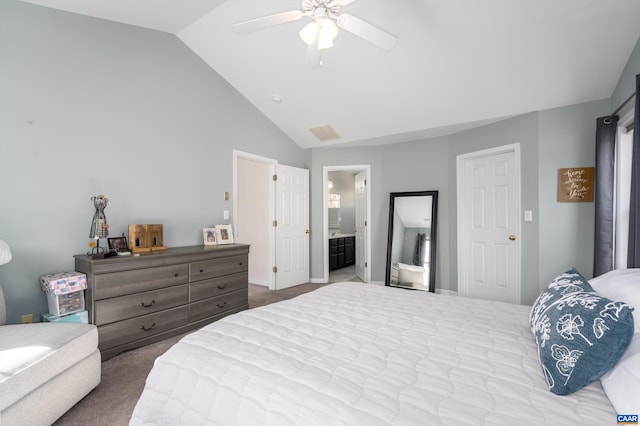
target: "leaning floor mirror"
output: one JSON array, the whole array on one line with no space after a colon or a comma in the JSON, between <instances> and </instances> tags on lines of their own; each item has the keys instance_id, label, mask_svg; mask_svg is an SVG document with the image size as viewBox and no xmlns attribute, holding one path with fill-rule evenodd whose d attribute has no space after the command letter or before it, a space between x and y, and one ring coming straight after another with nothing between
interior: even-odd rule
<instances>
[{"instance_id":1,"label":"leaning floor mirror","mask_svg":"<svg viewBox=\"0 0 640 426\"><path fill-rule=\"evenodd\" d=\"M437 207L438 191L416 191L412 192L394 192L390 194L389 223L385 285L425 291L435 292L436 242Z\"/></svg>"}]
</instances>

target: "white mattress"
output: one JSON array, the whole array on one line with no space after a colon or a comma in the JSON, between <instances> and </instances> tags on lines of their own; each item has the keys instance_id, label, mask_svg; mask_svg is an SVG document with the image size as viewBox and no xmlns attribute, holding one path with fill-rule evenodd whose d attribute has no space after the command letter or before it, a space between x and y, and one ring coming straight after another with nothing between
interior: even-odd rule
<instances>
[{"instance_id":1,"label":"white mattress","mask_svg":"<svg viewBox=\"0 0 640 426\"><path fill-rule=\"evenodd\" d=\"M246 311L227 317L185 337L156 361L131 420L131 425L185 425L208 424L231 425L439 425L490 424L501 425L614 424L616 414L598 381L570 396L558 396L549 392L539 366L536 347L528 325L529 307L357 283L337 283L287 301Z\"/></svg>"}]
</instances>

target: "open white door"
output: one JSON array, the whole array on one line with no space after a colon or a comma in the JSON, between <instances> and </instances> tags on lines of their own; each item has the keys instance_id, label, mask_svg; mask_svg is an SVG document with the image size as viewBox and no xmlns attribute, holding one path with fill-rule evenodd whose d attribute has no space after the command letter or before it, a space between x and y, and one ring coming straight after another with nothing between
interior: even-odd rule
<instances>
[{"instance_id":1,"label":"open white door","mask_svg":"<svg viewBox=\"0 0 640 426\"><path fill-rule=\"evenodd\" d=\"M356 275L362 282L366 282L367 273L366 269L368 265L366 261L367 257L366 249L367 247L367 235L366 231L367 221L367 206L366 171L362 171L355 176L355 224L356 234L355 238L356 256L355 271Z\"/></svg>"},{"instance_id":2,"label":"open white door","mask_svg":"<svg viewBox=\"0 0 640 426\"><path fill-rule=\"evenodd\" d=\"M274 275L275 289L277 290L309 282L309 170L281 165L276 165L276 186L275 261L276 268Z\"/></svg>"}]
</instances>

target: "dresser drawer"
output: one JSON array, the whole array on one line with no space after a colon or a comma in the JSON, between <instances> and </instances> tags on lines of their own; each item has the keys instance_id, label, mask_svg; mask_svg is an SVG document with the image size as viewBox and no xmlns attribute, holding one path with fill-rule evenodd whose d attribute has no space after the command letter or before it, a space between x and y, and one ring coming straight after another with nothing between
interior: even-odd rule
<instances>
[{"instance_id":1,"label":"dresser drawer","mask_svg":"<svg viewBox=\"0 0 640 426\"><path fill-rule=\"evenodd\" d=\"M98 327L99 339L99 349L104 350L116 346L124 344L173 329L187 324L189 312L188 306L183 306L130 319L109 324Z\"/></svg>"},{"instance_id":2,"label":"dresser drawer","mask_svg":"<svg viewBox=\"0 0 640 426\"><path fill-rule=\"evenodd\" d=\"M188 283L189 275L188 264L180 264L174 265L126 271L95 275L94 282L94 294L95 300L103 299L152 290Z\"/></svg>"},{"instance_id":3,"label":"dresser drawer","mask_svg":"<svg viewBox=\"0 0 640 426\"><path fill-rule=\"evenodd\" d=\"M159 311L165 309L188 304L189 292L189 287L187 284L163 289L95 301L95 325L102 325Z\"/></svg>"},{"instance_id":4,"label":"dresser drawer","mask_svg":"<svg viewBox=\"0 0 640 426\"><path fill-rule=\"evenodd\" d=\"M221 276L244 272L248 271L248 255L238 255L214 260L191 263L190 266L190 272L191 282L199 281Z\"/></svg>"},{"instance_id":5,"label":"dresser drawer","mask_svg":"<svg viewBox=\"0 0 640 426\"><path fill-rule=\"evenodd\" d=\"M243 289L247 290L248 284L248 273L243 272L243 273L228 275L207 280L200 281L191 284L190 291L190 302L193 302L221 295L227 293Z\"/></svg>"},{"instance_id":6,"label":"dresser drawer","mask_svg":"<svg viewBox=\"0 0 640 426\"><path fill-rule=\"evenodd\" d=\"M192 322L228 311L237 308L248 305L248 291L245 287L245 289L229 293L227 293L217 297L204 300L190 304L189 321Z\"/></svg>"}]
</instances>

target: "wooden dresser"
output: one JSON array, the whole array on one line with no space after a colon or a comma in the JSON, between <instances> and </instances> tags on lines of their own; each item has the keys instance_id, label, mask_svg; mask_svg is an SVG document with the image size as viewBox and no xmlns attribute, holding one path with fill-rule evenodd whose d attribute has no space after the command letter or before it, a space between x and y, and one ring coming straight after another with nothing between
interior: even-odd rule
<instances>
[{"instance_id":1,"label":"wooden dresser","mask_svg":"<svg viewBox=\"0 0 640 426\"><path fill-rule=\"evenodd\" d=\"M142 346L201 327L227 315L248 309L248 245L234 244L215 246L200 246L171 248L165 251L137 256L120 256L103 259L94 259L86 255L75 255L75 269L87 275L86 303L90 321L98 327L99 345L103 361L112 357L123 351Z\"/></svg>"}]
</instances>

